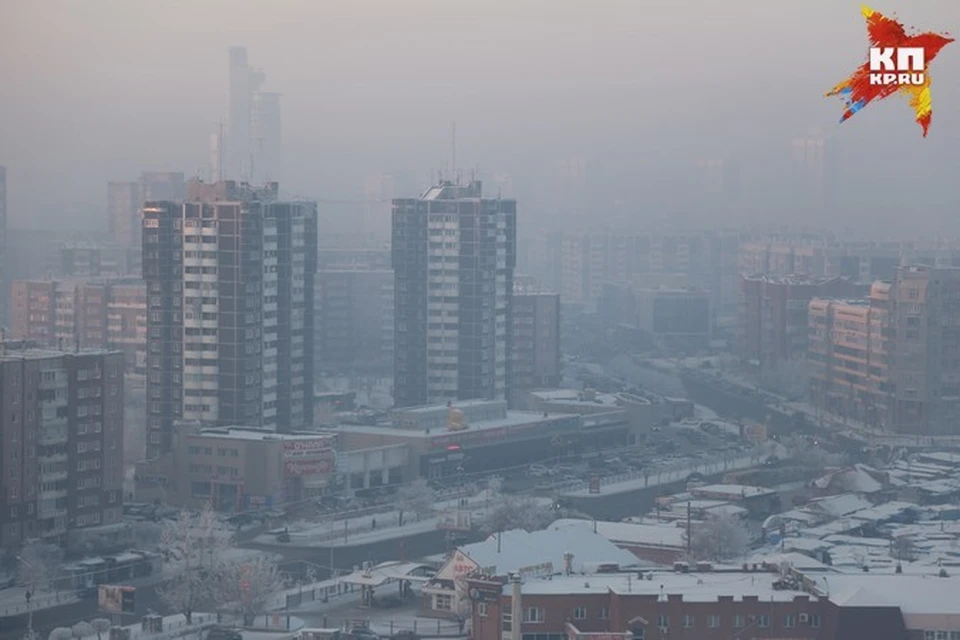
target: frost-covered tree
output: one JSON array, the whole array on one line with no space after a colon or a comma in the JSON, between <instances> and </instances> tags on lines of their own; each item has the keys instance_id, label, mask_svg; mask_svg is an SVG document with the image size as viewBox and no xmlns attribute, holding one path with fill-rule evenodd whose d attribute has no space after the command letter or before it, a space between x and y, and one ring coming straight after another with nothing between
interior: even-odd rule
<instances>
[{"instance_id":1,"label":"frost-covered tree","mask_svg":"<svg viewBox=\"0 0 960 640\"><path fill-rule=\"evenodd\" d=\"M693 527L689 545L690 549L691 561L727 562L742 559L748 550L750 541L749 533L740 519L734 516L723 514L709 519Z\"/></svg>"},{"instance_id":2,"label":"frost-covered tree","mask_svg":"<svg viewBox=\"0 0 960 640\"><path fill-rule=\"evenodd\" d=\"M90 621L90 625L96 633L98 640L101 640L103 633L108 633L112 625L110 620L103 618L96 618Z\"/></svg>"},{"instance_id":3,"label":"frost-covered tree","mask_svg":"<svg viewBox=\"0 0 960 640\"><path fill-rule=\"evenodd\" d=\"M161 548L168 561L175 570L174 577L158 591L158 596L167 607L185 616L188 623L192 623L192 614L201 607L216 603L221 573L225 570L222 557L228 545L228 539L219 526L209 502L196 518L186 509L180 513L175 521L168 523L161 536Z\"/></svg>"},{"instance_id":4,"label":"frost-covered tree","mask_svg":"<svg viewBox=\"0 0 960 640\"><path fill-rule=\"evenodd\" d=\"M500 497L483 520L483 530L488 533L507 531L514 529L524 529L528 531L537 531L545 528L554 520L556 515L551 507L540 502L530 496L518 496L511 495Z\"/></svg>"},{"instance_id":5,"label":"frost-covered tree","mask_svg":"<svg viewBox=\"0 0 960 640\"><path fill-rule=\"evenodd\" d=\"M404 486L398 491L397 498L400 508L414 513L421 517L425 517L432 514L436 500L435 493L425 480L420 479Z\"/></svg>"},{"instance_id":6,"label":"frost-covered tree","mask_svg":"<svg viewBox=\"0 0 960 640\"><path fill-rule=\"evenodd\" d=\"M57 627L50 631L48 636L48 640L72 640L73 636L73 632L71 628L65 627Z\"/></svg>"},{"instance_id":7,"label":"frost-covered tree","mask_svg":"<svg viewBox=\"0 0 960 640\"><path fill-rule=\"evenodd\" d=\"M83 638L87 638L95 634L96 632L90 623L83 621L79 621L72 626L71 630L73 637L77 640L82 640Z\"/></svg>"},{"instance_id":8,"label":"frost-covered tree","mask_svg":"<svg viewBox=\"0 0 960 640\"><path fill-rule=\"evenodd\" d=\"M224 601L229 602L242 617L245 626L251 625L258 616L269 612L271 604L285 585L285 580L276 561L269 556L258 555L251 558L231 564L220 574L219 591Z\"/></svg>"},{"instance_id":9,"label":"frost-covered tree","mask_svg":"<svg viewBox=\"0 0 960 640\"><path fill-rule=\"evenodd\" d=\"M63 549L54 545L37 541L33 541L24 545L17 556L18 564L18 576L21 585L32 592L41 589L58 588L57 578L60 574L60 569L63 558Z\"/></svg>"}]
</instances>

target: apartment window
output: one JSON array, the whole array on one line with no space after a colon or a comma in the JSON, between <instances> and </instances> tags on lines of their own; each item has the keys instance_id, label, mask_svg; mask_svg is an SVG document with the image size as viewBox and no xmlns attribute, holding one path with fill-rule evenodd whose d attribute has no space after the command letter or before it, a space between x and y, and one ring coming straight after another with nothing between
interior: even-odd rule
<instances>
[{"instance_id":1,"label":"apartment window","mask_svg":"<svg viewBox=\"0 0 960 640\"><path fill-rule=\"evenodd\" d=\"M528 607L524 609L523 622L528 623L541 623L544 621L543 614L543 610L537 607Z\"/></svg>"},{"instance_id":2,"label":"apartment window","mask_svg":"<svg viewBox=\"0 0 960 640\"><path fill-rule=\"evenodd\" d=\"M585 620L587 617L587 609L584 607L576 607L574 610L574 614L573 616L575 620Z\"/></svg>"},{"instance_id":3,"label":"apartment window","mask_svg":"<svg viewBox=\"0 0 960 640\"><path fill-rule=\"evenodd\" d=\"M602 620L606 620L610 618L610 612L608 607L600 607L598 618Z\"/></svg>"},{"instance_id":4,"label":"apartment window","mask_svg":"<svg viewBox=\"0 0 960 640\"><path fill-rule=\"evenodd\" d=\"M669 616L662 614L658 615L658 620L657 625L661 628L669 628Z\"/></svg>"},{"instance_id":5,"label":"apartment window","mask_svg":"<svg viewBox=\"0 0 960 640\"><path fill-rule=\"evenodd\" d=\"M720 615L708 615L708 628L718 628L720 625Z\"/></svg>"},{"instance_id":6,"label":"apartment window","mask_svg":"<svg viewBox=\"0 0 960 640\"><path fill-rule=\"evenodd\" d=\"M478 616L483 617L487 617L488 613L488 605L484 602L480 602L477 606L477 610Z\"/></svg>"},{"instance_id":7,"label":"apartment window","mask_svg":"<svg viewBox=\"0 0 960 640\"><path fill-rule=\"evenodd\" d=\"M761 614L756 617L757 626L760 628L765 628L769 627L770 623L769 616L766 614Z\"/></svg>"},{"instance_id":8,"label":"apartment window","mask_svg":"<svg viewBox=\"0 0 960 640\"><path fill-rule=\"evenodd\" d=\"M682 618L682 624L683 628L687 628L687 629L695 627L695 620L694 616L688 614L684 614Z\"/></svg>"},{"instance_id":9,"label":"apartment window","mask_svg":"<svg viewBox=\"0 0 960 640\"><path fill-rule=\"evenodd\" d=\"M810 614L809 619L809 625L812 627L819 627L821 619L819 614ZM960 638L956 639L960 640Z\"/></svg>"},{"instance_id":10,"label":"apartment window","mask_svg":"<svg viewBox=\"0 0 960 640\"><path fill-rule=\"evenodd\" d=\"M745 616L741 614L736 614L733 619L733 628L743 628L745 625Z\"/></svg>"},{"instance_id":11,"label":"apartment window","mask_svg":"<svg viewBox=\"0 0 960 640\"><path fill-rule=\"evenodd\" d=\"M794 628L796 625L796 616L792 614L787 614L784 618L784 628Z\"/></svg>"},{"instance_id":12,"label":"apartment window","mask_svg":"<svg viewBox=\"0 0 960 640\"><path fill-rule=\"evenodd\" d=\"M449 595L437 594L434 600L434 609L442 611L450 611L452 608L452 596Z\"/></svg>"},{"instance_id":13,"label":"apartment window","mask_svg":"<svg viewBox=\"0 0 960 640\"><path fill-rule=\"evenodd\" d=\"M502 630L507 632L512 631L512 613L508 611L504 611L502 614Z\"/></svg>"}]
</instances>

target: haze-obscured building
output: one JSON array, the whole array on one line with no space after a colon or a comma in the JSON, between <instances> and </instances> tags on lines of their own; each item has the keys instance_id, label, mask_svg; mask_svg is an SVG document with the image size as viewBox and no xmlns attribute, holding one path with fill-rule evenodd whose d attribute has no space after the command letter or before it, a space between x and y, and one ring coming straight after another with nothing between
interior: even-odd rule
<instances>
[{"instance_id":1,"label":"haze-obscured building","mask_svg":"<svg viewBox=\"0 0 960 640\"><path fill-rule=\"evenodd\" d=\"M362 371L373 373L393 370L393 272L389 270L372 270L344 268L329 268L317 271L315 287L315 347L317 368L329 372Z\"/></svg>"},{"instance_id":2,"label":"haze-obscured building","mask_svg":"<svg viewBox=\"0 0 960 640\"><path fill-rule=\"evenodd\" d=\"M279 202L276 182L262 188L229 181L211 184L191 181L187 202L152 202L145 204L143 228L144 270L148 300L147 399L147 458L153 458L171 448L174 421L197 421L209 426L241 424L287 433L313 424L314 334L314 279L316 268L317 210L314 202Z\"/></svg>"},{"instance_id":3,"label":"haze-obscured building","mask_svg":"<svg viewBox=\"0 0 960 640\"><path fill-rule=\"evenodd\" d=\"M124 352L126 373L144 373L146 357L146 286L140 279L95 279L15 280L11 287L11 338L33 341L46 347L64 349L102 349Z\"/></svg>"},{"instance_id":4,"label":"haze-obscured building","mask_svg":"<svg viewBox=\"0 0 960 640\"><path fill-rule=\"evenodd\" d=\"M738 347L737 351L741 361L762 375L775 370L783 363L806 356L809 333L808 313L810 301L815 298L856 298L862 289L841 278L817 278L806 276L744 276L741 281Z\"/></svg>"},{"instance_id":5,"label":"haze-obscured building","mask_svg":"<svg viewBox=\"0 0 960 640\"><path fill-rule=\"evenodd\" d=\"M475 180L464 186L445 181L426 190L418 199L394 199L392 257L395 282L394 400L397 407L464 399L505 399L510 373L509 348L516 247L516 201L483 197L481 183Z\"/></svg>"},{"instance_id":6,"label":"haze-obscured building","mask_svg":"<svg viewBox=\"0 0 960 640\"><path fill-rule=\"evenodd\" d=\"M511 326L511 352L512 380L507 390L512 404L520 401L528 391L541 388L554 388L559 386L561 378L560 325L560 298L559 294L541 293L518 294L514 293Z\"/></svg>"},{"instance_id":7,"label":"haze-obscured building","mask_svg":"<svg viewBox=\"0 0 960 640\"><path fill-rule=\"evenodd\" d=\"M67 352L34 348L27 343L0 342L0 461L0 511L4 516L0 521L0 546L6 549L15 548L25 540L37 538L54 544L65 545L69 531L119 523L122 517L123 445L124 430L123 411L124 365L122 353L101 351Z\"/></svg>"}]
</instances>

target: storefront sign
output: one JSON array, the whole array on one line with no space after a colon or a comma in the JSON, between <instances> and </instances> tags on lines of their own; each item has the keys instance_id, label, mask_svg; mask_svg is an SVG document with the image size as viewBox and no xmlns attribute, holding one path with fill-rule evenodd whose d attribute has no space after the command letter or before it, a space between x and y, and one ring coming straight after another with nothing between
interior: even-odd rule
<instances>
[{"instance_id":1,"label":"storefront sign","mask_svg":"<svg viewBox=\"0 0 960 640\"><path fill-rule=\"evenodd\" d=\"M333 443L331 437L321 437L309 439L284 441L284 458L291 458L312 457L324 452L331 451Z\"/></svg>"},{"instance_id":2,"label":"storefront sign","mask_svg":"<svg viewBox=\"0 0 960 640\"><path fill-rule=\"evenodd\" d=\"M284 470L286 475L293 476L319 475L331 473L333 470L333 462L332 458L322 458L315 460L288 460L284 462Z\"/></svg>"},{"instance_id":3,"label":"storefront sign","mask_svg":"<svg viewBox=\"0 0 960 640\"><path fill-rule=\"evenodd\" d=\"M529 576L548 575L553 573L553 566L552 562L548 562L526 567L520 569L519 572L522 576Z\"/></svg>"}]
</instances>

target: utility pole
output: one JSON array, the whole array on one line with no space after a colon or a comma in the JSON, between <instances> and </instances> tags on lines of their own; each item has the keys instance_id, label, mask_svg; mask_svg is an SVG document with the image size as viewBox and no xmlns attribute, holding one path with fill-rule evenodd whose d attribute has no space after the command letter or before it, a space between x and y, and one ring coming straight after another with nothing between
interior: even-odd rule
<instances>
[{"instance_id":1,"label":"utility pole","mask_svg":"<svg viewBox=\"0 0 960 640\"><path fill-rule=\"evenodd\" d=\"M692 540L691 531L692 527L691 508L691 503L689 500L687 503L686 526L686 533L687 553L688 559L690 558L692 549Z\"/></svg>"}]
</instances>

